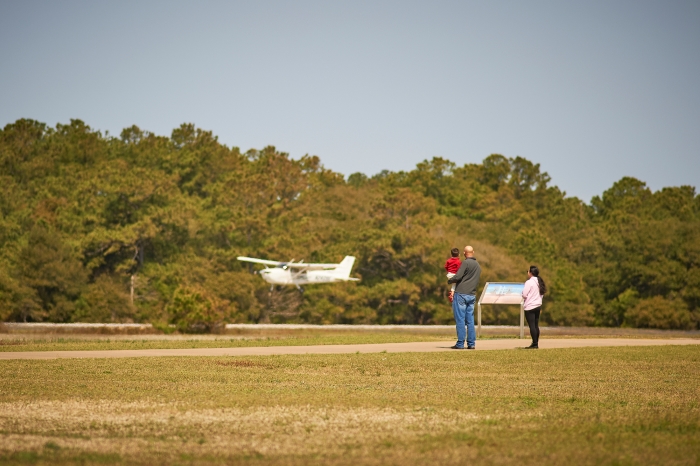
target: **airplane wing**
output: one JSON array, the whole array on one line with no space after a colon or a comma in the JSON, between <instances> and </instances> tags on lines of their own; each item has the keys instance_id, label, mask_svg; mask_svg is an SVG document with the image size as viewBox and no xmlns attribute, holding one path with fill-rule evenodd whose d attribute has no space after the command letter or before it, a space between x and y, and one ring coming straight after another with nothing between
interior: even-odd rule
<instances>
[{"instance_id":1,"label":"airplane wing","mask_svg":"<svg viewBox=\"0 0 700 466\"><path fill-rule=\"evenodd\" d=\"M237 260L247 262L257 263L267 265L276 266L280 266L284 264L282 262L266 260L262 259L252 258L243 256L239 256L238 255Z\"/></svg>"},{"instance_id":2,"label":"airplane wing","mask_svg":"<svg viewBox=\"0 0 700 466\"><path fill-rule=\"evenodd\" d=\"M253 258L242 256L236 257L240 261L256 263L276 267L283 267L302 270L316 270L335 269L340 264L329 264L294 262L287 262L275 261Z\"/></svg>"}]
</instances>

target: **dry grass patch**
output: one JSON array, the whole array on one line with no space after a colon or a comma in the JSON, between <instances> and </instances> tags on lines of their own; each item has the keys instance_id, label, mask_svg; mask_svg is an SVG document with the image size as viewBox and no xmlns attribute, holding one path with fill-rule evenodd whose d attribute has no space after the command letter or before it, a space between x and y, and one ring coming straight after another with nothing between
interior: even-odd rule
<instances>
[{"instance_id":1,"label":"dry grass patch","mask_svg":"<svg viewBox=\"0 0 700 466\"><path fill-rule=\"evenodd\" d=\"M90 340L66 337L25 338L14 335L5 335L0 338L0 351L58 351L113 350L164 349L197 348L259 347L268 346L290 346L395 343L448 340L452 337L438 333L434 334L423 332L410 333L404 332L389 333L353 332L337 332L307 333L259 337L224 336L204 339L194 338L188 339L170 339L166 337L159 339L150 338L116 339L105 337L99 339L95 338Z\"/></svg>"},{"instance_id":2,"label":"dry grass patch","mask_svg":"<svg viewBox=\"0 0 700 466\"><path fill-rule=\"evenodd\" d=\"M230 360L216 360L212 363L219 366L230 367L262 367L271 369L275 367L274 366L255 361L244 359L234 359Z\"/></svg>"},{"instance_id":3,"label":"dry grass patch","mask_svg":"<svg viewBox=\"0 0 700 466\"><path fill-rule=\"evenodd\" d=\"M244 464L462 464L473 461L479 464L663 464L696 465L700 460L700 347L671 347L586 348L533 352L509 351L409 354L298 355L261 357L110 359L92 360L0 361L0 461L7 463L39 463Z\"/></svg>"},{"instance_id":4,"label":"dry grass patch","mask_svg":"<svg viewBox=\"0 0 700 466\"><path fill-rule=\"evenodd\" d=\"M202 456L232 456L249 454L266 456L341 455L349 444L371 444L389 441L395 437L396 426L401 426L403 440L414 439L422 435L455 431L460 424L474 421L477 417L473 414L461 412L438 413L424 410L398 410L387 408L324 408L305 406L259 407L188 410L187 406L175 404L100 402L71 401L73 402L0 403L0 430L15 432L1 436L3 446L9 450L41 450L47 442L53 442L58 448L128 456L130 452L145 450L160 457L174 452Z\"/></svg>"}]
</instances>

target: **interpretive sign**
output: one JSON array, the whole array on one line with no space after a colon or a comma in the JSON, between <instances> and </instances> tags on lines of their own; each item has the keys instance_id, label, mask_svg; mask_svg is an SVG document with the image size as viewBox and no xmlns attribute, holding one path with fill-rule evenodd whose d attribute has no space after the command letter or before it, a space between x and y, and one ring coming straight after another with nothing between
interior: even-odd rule
<instances>
[{"instance_id":1,"label":"interpretive sign","mask_svg":"<svg viewBox=\"0 0 700 466\"><path fill-rule=\"evenodd\" d=\"M497 283L487 282L481 294L477 304L477 336L481 336L481 304L509 304L520 305L521 310L520 315L520 338L524 338L524 315L522 294L524 287L524 283Z\"/></svg>"},{"instance_id":2,"label":"interpretive sign","mask_svg":"<svg viewBox=\"0 0 700 466\"><path fill-rule=\"evenodd\" d=\"M522 300L522 294L524 287L524 283L487 283L483 291L479 302L483 304L520 304Z\"/></svg>"}]
</instances>

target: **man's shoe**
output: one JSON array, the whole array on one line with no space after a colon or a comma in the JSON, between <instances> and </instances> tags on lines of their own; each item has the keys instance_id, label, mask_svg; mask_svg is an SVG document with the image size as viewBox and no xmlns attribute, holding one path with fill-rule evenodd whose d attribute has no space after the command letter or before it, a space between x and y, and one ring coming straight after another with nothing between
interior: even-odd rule
<instances>
[{"instance_id":1,"label":"man's shoe","mask_svg":"<svg viewBox=\"0 0 700 466\"><path fill-rule=\"evenodd\" d=\"M532 345L524 348L522 349L538 349L538 346L536 345Z\"/></svg>"},{"instance_id":2,"label":"man's shoe","mask_svg":"<svg viewBox=\"0 0 700 466\"><path fill-rule=\"evenodd\" d=\"M475 346L468 346L467 349L470 350L475 350Z\"/></svg>"},{"instance_id":3,"label":"man's shoe","mask_svg":"<svg viewBox=\"0 0 700 466\"><path fill-rule=\"evenodd\" d=\"M460 350L464 350L465 349L464 347L460 347L456 345L449 347L452 349Z\"/></svg>"}]
</instances>

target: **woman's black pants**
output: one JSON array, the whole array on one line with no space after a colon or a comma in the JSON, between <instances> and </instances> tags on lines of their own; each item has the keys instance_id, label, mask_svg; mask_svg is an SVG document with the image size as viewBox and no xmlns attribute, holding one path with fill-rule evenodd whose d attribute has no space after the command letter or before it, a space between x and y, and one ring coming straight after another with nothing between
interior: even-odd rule
<instances>
[{"instance_id":1,"label":"woman's black pants","mask_svg":"<svg viewBox=\"0 0 700 466\"><path fill-rule=\"evenodd\" d=\"M541 306L535 308L524 312L529 328L533 346L538 346L538 342L540 333L539 326L539 321Z\"/></svg>"}]
</instances>

